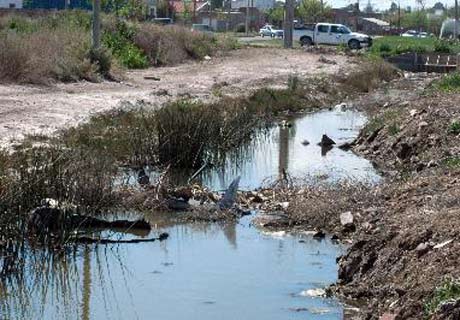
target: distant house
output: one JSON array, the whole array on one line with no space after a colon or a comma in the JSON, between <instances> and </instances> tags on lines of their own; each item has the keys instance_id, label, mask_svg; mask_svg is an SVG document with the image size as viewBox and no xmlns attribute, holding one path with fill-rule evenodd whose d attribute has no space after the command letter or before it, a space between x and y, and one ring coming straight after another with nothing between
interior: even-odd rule
<instances>
[{"instance_id":1,"label":"distant house","mask_svg":"<svg viewBox=\"0 0 460 320\"><path fill-rule=\"evenodd\" d=\"M0 8L8 8L12 9L15 8L19 9L23 8L23 1L21 0L0 0Z\"/></svg>"},{"instance_id":2,"label":"distant house","mask_svg":"<svg viewBox=\"0 0 460 320\"><path fill-rule=\"evenodd\" d=\"M175 12L173 13L180 15L186 13L186 12L192 14L197 12L199 8L204 6L208 4L208 2L207 1L197 0L193 1L193 0L188 1L178 0L168 0L170 8Z\"/></svg>"},{"instance_id":3,"label":"distant house","mask_svg":"<svg viewBox=\"0 0 460 320\"><path fill-rule=\"evenodd\" d=\"M368 34L375 35L379 35L389 31L390 29L390 23L376 18L369 17L360 17L359 19L359 23L360 31L361 31Z\"/></svg>"},{"instance_id":4,"label":"distant house","mask_svg":"<svg viewBox=\"0 0 460 320\"><path fill-rule=\"evenodd\" d=\"M275 7L275 0L232 0L231 3L232 9L237 9L249 7L257 8L258 10L263 11Z\"/></svg>"},{"instance_id":5,"label":"distant house","mask_svg":"<svg viewBox=\"0 0 460 320\"><path fill-rule=\"evenodd\" d=\"M378 13L366 13L361 11L357 11L356 6L350 6L343 8L338 8L332 9L331 14L332 18L332 22L346 25L350 27L356 31L360 31L371 34L382 34L390 29L390 25L388 22L381 20L382 14Z\"/></svg>"}]
</instances>

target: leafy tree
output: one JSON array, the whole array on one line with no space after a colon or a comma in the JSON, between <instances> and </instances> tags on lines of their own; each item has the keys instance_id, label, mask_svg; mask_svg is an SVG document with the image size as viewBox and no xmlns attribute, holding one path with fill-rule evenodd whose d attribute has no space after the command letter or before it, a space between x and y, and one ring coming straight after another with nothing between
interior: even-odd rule
<instances>
[{"instance_id":1,"label":"leafy tree","mask_svg":"<svg viewBox=\"0 0 460 320\"><path fill-rule=\"evenodd\" d=\"M391 11L389 12L393 12L393 13L398 11L399 7L397 3L393 2L392 2L389 10Z\"/></svg>"},{"instance_id":2,"label":"leafy tree","mask_svg":"<svg viewBox=\"0 0 460 320\"><path fill-rule=\"evenodd\" d=\"M428 1L424 0L416 0L416 3L421 7L421 11L425 11L426 3Z\"/></svg>"},{"instance_id":3,"label":"leafy tree","mask_svg":"<svg viewBox=\"0 0 460 320\"><path fill-rule=\"evenodd\" d=\"M146 2L142 0L127 0L125 4L120 8L118 10L118 15L129 19L142 20L146 18L148 10Z\"/></svg>"},{"instance_id":4,"label":"leafy tree","mask_svg":"<svg viewBox=\"0 0 460 320\"><path fill-rule=\"evenodd\" d=\"M331 6L321 3L324 1L316 0L302 0L297 8L297 12L298 16L302 18L303 22L308 23L315 23L321 20L326 20L330 16L331 10Z\"/></svg>"},{"instance_id":5,"label":"leafy tree","mask_svg":"<svg viewBox=\"0 0 460 320\"><path fill-rule=\"evenodd\" d=\"M273 7L275 8L271 8L266 11L266 15L268 22L274 25L279 27L282 25L284 18L284 7Z\"/></svg>"}]
</instances>

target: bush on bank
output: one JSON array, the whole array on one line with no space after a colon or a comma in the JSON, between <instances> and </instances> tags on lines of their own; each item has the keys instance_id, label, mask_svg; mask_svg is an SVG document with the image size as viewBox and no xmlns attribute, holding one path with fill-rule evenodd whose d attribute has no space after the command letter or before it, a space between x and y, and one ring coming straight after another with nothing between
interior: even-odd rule
<instances>
[{"instance_id":1,"label":"bush on bank","mask_svg":"<svg viewBox=\"0 0 460 320\"><path fill-rule=\"evenodd\" d=\"M190 59L202 59L207 55L214 55L237 47L236 40L223 36L214 36L193 32L184 27L174 26L160 26L145 22L130 21L110 15L103 15L102 28L102 38L103 48L97 54L91 50L91 13L80 11L65 11L32 18L14 14L0 17L0 82L46 84L55 81L75 81L80 80L97 81L103 77L115 79L120 72L119 66L130 68L145 68L151 66L162 66L180 63Z\"/></svg>"}]
</instances>

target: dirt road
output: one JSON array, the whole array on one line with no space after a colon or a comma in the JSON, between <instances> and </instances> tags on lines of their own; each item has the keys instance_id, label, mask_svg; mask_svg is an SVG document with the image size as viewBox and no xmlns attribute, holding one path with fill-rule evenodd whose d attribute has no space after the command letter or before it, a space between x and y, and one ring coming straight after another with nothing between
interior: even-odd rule
<instances>
[{"instance_id":1,"label":"dirt road","mask_svg":"<svg viewBox=\"0 0 460 320\"><path fill-rule=\"evenodd\" d=\"M289 75L310 76L316 74L333 74L348 63L348 58L344 56L328 57L338 64L327 64L318 62L320 55L297 50L287 50L272 48L261 49L249 48L235 51L225 57L213 58L208 61L190 63L177 66L127 72L125 81L121 83L110 82L96 83L83 82L68 84L60 84L50 87L44 87L9 85L0 85L0 147L22 139L25 134L49 134L60 128L76 125L80 121L87 119L89 115L119 106L122 101L133 102L141 100L151 103L156 106L179 97L189 97L207 100L221 94L235 94L246 93L253 89L264 86L280 86L285 84ZM146 76L158 78L149 80L145 79Z\"/></svg>"}]
</instances>

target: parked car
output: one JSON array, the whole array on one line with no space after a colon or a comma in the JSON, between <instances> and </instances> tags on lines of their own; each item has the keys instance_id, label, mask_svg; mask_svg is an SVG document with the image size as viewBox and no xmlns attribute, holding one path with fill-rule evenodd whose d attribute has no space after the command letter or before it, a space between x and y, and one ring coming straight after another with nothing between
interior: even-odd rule
<instances>
[{"instance_id":1,"label":"parked car","mask_svg":"<svg viewBox=\"0 0 460 320\"><path fill-rule=\"evenodd\" d=\"M400 35L403 37L419 37L419 33L417 31L413 30L409 30L404 33Z\"/></svg>"},{"instance_id":2,"label":"parked car","mask_svg":"<svg viewBox=\"0 0 460 320\"><path fill-rule=\"evenodd\" d=\"M332 45L346 45L352 49L359 49L363 47L371 47L373 42L373 38L365 34L352 32L347 26L339 24L321 23L317 23L319 24L311 25L301 30L294 30L294 39L300 41L301 45L325 44Z\"/></svg>"},{"instance_id":3,"label":"parked car","mask_svg":"<svg viewBox=\"0 0 460 320\"><path fill-rule=\"evenodd\" d=\"M192 24L192 26L191 30L195 32L212 33L212 30L210 26L206 24Z\"/></svg>"},{"instance_id":4,"label":"parked car","mask_svg":"<svg viewBox=\"0 0 460 320\"><path fill-rule=\"evenodd\" d=\"M270 25L266 25L260 29L259 34L262 37L269 36L273 38L276 37L283 38L284 34L284 31L282 30L276 29L272 26Z\"/></svg>"},{"instance_id":5,"label":"parked car","mask_svg":"<svg viewBox=\"0 0 460 320\"><path fill-rule=\"evenodd\" d=\"M419 35L420 38L426 38L430 36L427 32L420 32Z\"/></svg>"},{"instance_id":6,"label":"parked car","mask_svg":"<svg viewBox=\"0 0 460 320\"><path fill-rule=\"evenodd\" d=\"M153 18L152 21L153 23L162 25L166 25L173 24L173 20L170 18Z\"/></svg>"}]
</instances>

